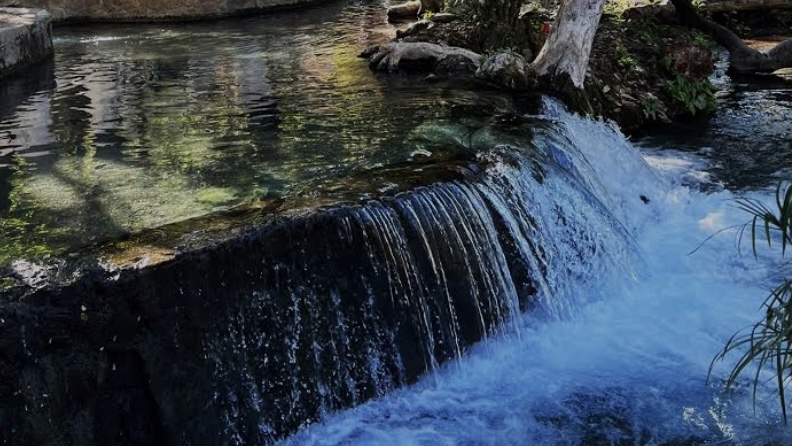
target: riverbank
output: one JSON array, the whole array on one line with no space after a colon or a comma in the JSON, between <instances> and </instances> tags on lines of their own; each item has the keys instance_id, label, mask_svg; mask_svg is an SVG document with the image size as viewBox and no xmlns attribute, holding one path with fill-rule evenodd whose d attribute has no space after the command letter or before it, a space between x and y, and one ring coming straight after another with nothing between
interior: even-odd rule
<instances>
[{"instance_id":1,"label":"riverbank","mask_svg":"<svg viewBox=\"0 0 792 446\"><path fill-rule=\"evenodd\" d=\"M707 78L713 73L717 56L717 47L708 36L675 23L675 18L626 12L610 13L603 16L594 41L582 95L569 95L563 91L555 91L553 86L544 86L531 79L530 63L542 47L553 18L545 12L533 11L522 15L519 22L511 28L472 22L472 18L462 14L453 22L422 21L397 33L396 46L403 44L406 52L407 45L423 42L472 50L481 60L481 68L474 67L461 75L471 75L515 93L540 92L562 95L572 108L617 122L623 130L630 132L655 124L709 116L715 111L714 89ZM427 65L405 63L410 56L405 53L401 58L400 70L426 70ZM427 66L437 74L446 76L438 67L447 64L444 60L437 67ZM399 57L386 56L386 60L393 61ZM382 63L371 67L383 70ZM371 59L381 58L382 51Z\"/></svg>"}]
</instances>

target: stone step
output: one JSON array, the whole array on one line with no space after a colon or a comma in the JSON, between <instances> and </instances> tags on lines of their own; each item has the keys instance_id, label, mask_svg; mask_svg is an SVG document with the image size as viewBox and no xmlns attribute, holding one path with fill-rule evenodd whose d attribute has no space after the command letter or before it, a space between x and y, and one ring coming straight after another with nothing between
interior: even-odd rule
<instances>
[{"instance_id":1,"label":"stone step","mask_svg":"<svg viewBox=\"0 0 792 446\"><path fill-rule=\"evenodd\" d=\"M13 71L41 60L53 54L51 23L51 16L46 10L25 8L0 8L0 77Z\"/></svg>"}]
</instances>

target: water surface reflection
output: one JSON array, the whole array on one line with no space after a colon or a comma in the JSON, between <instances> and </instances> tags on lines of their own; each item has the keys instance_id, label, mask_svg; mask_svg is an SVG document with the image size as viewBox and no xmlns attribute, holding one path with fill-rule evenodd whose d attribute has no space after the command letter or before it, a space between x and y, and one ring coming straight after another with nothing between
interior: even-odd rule
<instances>
[{"instance_id":1,"label":"water surface reflection","mask_svg":"<svg viewBox=\"0 0 792 446\"><path fill-rule=\"evenodd\" d=\"M390 38L394 31L385 21L384 4L352 5L337 3L302 11L250 18L187 24L80 26L56 29L54 74L31 69L13 79L19 94L3 96L0 115L0 236L5 246L0 251L0 265L16 257L50 253L203 214L266 196L282 196L304 191L319 181L332 181L374 167L411 159L415 147L405 141L410 132L426 120L483 116L508 106L509 99L489 93L484 95L407 78L381 82L356 55L364 46ZM42 77L43 82L33 82L27 77Z\"/></svg>"}]
</instances>

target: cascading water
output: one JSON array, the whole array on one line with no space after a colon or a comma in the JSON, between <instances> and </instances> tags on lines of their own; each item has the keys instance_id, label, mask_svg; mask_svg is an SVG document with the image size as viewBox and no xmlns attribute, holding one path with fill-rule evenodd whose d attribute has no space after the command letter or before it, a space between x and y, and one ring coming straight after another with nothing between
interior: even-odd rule
<instances>
[{"instance_id":1,"label":"cascading water","mask_svg":"<svg viewBox=\"0 0 792 446\"><path fill-rule=\"evenodd\" d=\"M754 413L750 391L743 387L729 395L721 393L725 368L717 368L709 386L705 382L709 361L733 332L760 317L758 310L768 285L779 278L767 274L778 252L761 257L758 268L750 256L740 256L735 246L736 229L723 232L689 254L717 230L747 220L730 205L731 193L702 194L678 184L679 171L662 171L668 164L655 155L649 160L662 168L652 168L618 131L602 123L572 116L550 101L536 130L531 150L500 147L489 155L500 160L470 184L439 185L401 196L388 203L368 205L354 211L358 225L364 215L376 215L356 231L377 241L369 245L372 262L381 262L391 298L414 302L413 316L423 331L424 360L434 371L413 386L391 392L377 400L334 415L286 440L285 444L512 444L563 445L692 444L789 444L792 439L770 390L761 388ZM440 345L454 346L443 358L460 355L458 330L467 324L480 327L468 341L493 330L498 333L472 348L465 357L438 368L430 353ZM480 306L464 323L454 318L454 300L466 295ZM462 287L452 288L446 270L466 272L469 282ZM532 311L516 311L526 289L534 297ZM393 350L395 363L403 364L405 353ZM375 356L369 361L371 374L382 359ZM344 293L330 293L335 302L345 299Z\"/></svg>"},{"instance_id":2,"label":"cascading water","mask_svg":"<svg viewBox=\"0 0 792 446\"><path fill-rule=\"evenodd\" d=\"M708 441L741 444L791 443L768 391L753 414L749 390L723 397L719 367L709 388L704 381L709 360L735 330L755 321L775 252L755 263L737 254L734 231L723 232L692 255L686 255L720 228L745 219L729 207L730 193L701 194L684 186L704 176L696 167L711 154L721 165L706 170L735 188L767 184L768 172L788 177L789 95L774 86L742 108L739 127L727 111L711 122L718 145L686 140L700 128L661 135L661 142L680 135L690 144L683 159L662 150L643 157L611 126L570 115L551 101L540 116L511 116L525 98L443 82L417 82L411 77L374 75L355 55L362 45L389 41L394 31L382 13L387 2L335 3L294 13L164 27L160 24L58 29L55 62L11 78L0 87L0 266L21 258L63 254L134 231L136 243L116 243L140 269L118 271L73 261L71 254L52 264L57 286L39 289L46 275L38 265L11 266L14 284L0 308L0 444L112 444L121 438L137 444L258 444L284 440L292 444L695 444ZM362 192L410 190L397 196L295 216L293 203L339 202L356 195ZM749 157L737 140L762 140ZM734 165L750 168L746 179L727 175ZM253 209L215 213L253 200ZM742 87L733 89L730 101L744 101Z\"/></svg>"},{"instance_id":3,"label":"cascading water","mask_svg":"<svg viewBox=\"0 0 792 446\"><path fill-rule=\"evenodd\" d=\"M636 214L646 214L638 191L628 197L615 197L596 192L606 190L605 184L593 184L592 169L572 143L556 134L558 126L537 117L530 128L538 135L523 147L502 144L479 156L483 171L475 165L467 167L466 180L440 183L356 207L334 209L285 226L282 233L267 238L288 240L288 258L269 258L265 249L260 274L263 284L235 311L227 330L210 342L217 383L215 402L223 410L228 436L240 444L250 437L270 441L302 425L325 417L331 412L382 395L413 381L426 370L436 370L441 362L462 356L469 346L494 333L504 336L513 331L512 321L528 308L537 318L568 319L580 310L581 302L575 302L578 287L600 288L602 279L612 274L631 274L635 247L628 231L609 209L628 206L621 200L632 200ZM655 195L648 182L640 193ZM622 147L627 143L613 137Z\"/></svg>"},{"instance_id":4,"label":"cascading water","mask_svg":"<svg viewBox=\"0 0 792 446\"><path fill-rule=\"evenodd\" d=\"M447 360L462 356L469 346L496 332L500 337L520 336L513 323L525 310L538 320L575 320L586 301L602 299L595 294L613 277L634 276L639 257L630 232L657 211L643 201L659 196L662 182L614 128L570 117L558 106L549 102L549 117L528 117L525 125L510 128L511 138L502 137L497 128L479 129L473 139L489 141L490 150L479 153L479 165L468 166L465 180L440 183L360 206L335 209L284 226L281 234L269 234L267 238L288 241L287 257L265 254L256 291L234 311L227 329L209 343L217 381L215 402L224 415L227 436L239 443L254 437L268 442L303 425L326 417L332 412L393 391ZM644 171L643 179L623 188L615 178L598 175L604 166L613 172ZM613 159L588 160L584 153L607 143ZM522 131L533 138L515 138ZM593 291L581 296L580 288Z\"/></svg>"}]
</instances>

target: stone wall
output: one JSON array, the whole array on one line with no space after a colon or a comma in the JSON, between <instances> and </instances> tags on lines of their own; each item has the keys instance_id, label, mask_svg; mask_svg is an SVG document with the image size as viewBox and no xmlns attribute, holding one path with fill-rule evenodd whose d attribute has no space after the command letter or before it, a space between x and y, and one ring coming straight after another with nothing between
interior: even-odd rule
<instances>
[{"instance_id":1,"label":"stone wall","mask_svg":"<svg viewBox=\"0 0 792 446\"><path fill-rule=\"evenodd\" d=\"M25 8L0 8L0 77L19 68L39 61L52 54L51 15L45 11Z\"/></svg>"},{"instance_id":2,"label":"stone wall","mask_svg":"<svg viewBox=\"0 0 792 446\"><path fill-rule=\"evenodd\" d=\"M25 6L45 9L51 12L54 21L148 21L171 20L188 20L235 15L295 6L305 4L317 3L322 0L0 0L0 6Z\"/></svg>"},{"instance_id":3,"label":"stone wall","mask_svg":"<svg viewBox=\"0 0 792 446\"><path fill-rule=\"evenodd\" d=\"M420 164L423 184L412 191L358 205L329 208L294 217L270 216L238 236L201 248L184 251L170 261L124 270L88 268L73 283L45 285L35 281L47 276L41 266L16 264L11 277L26 284L2 287L4 270L0 270L0 445L161 446L214 446L267 445L328 414L366 401L417 380L422 373L441 362L461 355L465 348L502 325L510 314L509 303L517 296L521 309L527 309L534 293L532 273L512 248L518 245L509 229L489 233L482 225L491 218L472 218L468 231L449 239L464 215L486 210L483 202L473 205L466 184L473 187L487 167L464 157L450 164ZM494 268L508 268L520 289L501 286L505 271ZM75 277L66 264L51 271L57 277ZM503 257L486 251L492 242L504 247ZM473 248L484 253L478 260L463 258Z\"/></svg>"}]
</instances>

